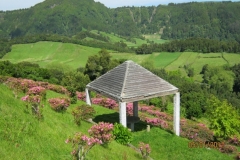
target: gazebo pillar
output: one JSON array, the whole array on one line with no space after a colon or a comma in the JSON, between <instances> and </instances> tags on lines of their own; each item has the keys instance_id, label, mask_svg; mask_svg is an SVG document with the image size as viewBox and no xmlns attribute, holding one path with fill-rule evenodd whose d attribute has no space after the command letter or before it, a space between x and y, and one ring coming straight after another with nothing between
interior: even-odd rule
<instances>
[{"instance_id":1,"label":"gazebo pillar","mask_svg":"<svg viewBox=\"0 0 240 160\"><path fill-rule=\"evenodd\" d=\"M133 116L134 116L138 117L138 101L134 101L136 102L133 102Z\"/></svg>"},{"instance_id":2,"label":"gazebo pillar","mask_svg":"<svg viewBox=\"0 0 240 160\"><path fill-rule=\"evenodd\" d=\"M134 101L133 104L133 115L134 117L138 117L138 101ZM134 123L130 123L131 131L134 131Z\"/></svg>"},{"instance_id":3,"label":"gazebo pillar","mask_svg":"<svg viewBox=\"0 0 240 160\"><path fill-rule=\"evenodd\" d=\"M89 105L91 105L90 92L86 87L85 91L86 97L86 103Z\"/></svg>"},{"instance_id":4,"label":"gazebo pillar","mask_svg":"<svg viewBox=\"0 0 240 160\"><path fill-rule=\"evenodd\" d=\"M125 127L127 127L126 110L126 102L119 102L119 112L120 124L121 124Z\"/></svg>"},{"instance_id":5,"label":"gazebo pillar","mask_svg":"<svg viewBox=\"0 0 240 160\"><path fill-rule=\"evenodd\" d=\"M180 136L180 94L178 91L174 96L174 131L177 136Z\"/></svg>"}]
</instances>

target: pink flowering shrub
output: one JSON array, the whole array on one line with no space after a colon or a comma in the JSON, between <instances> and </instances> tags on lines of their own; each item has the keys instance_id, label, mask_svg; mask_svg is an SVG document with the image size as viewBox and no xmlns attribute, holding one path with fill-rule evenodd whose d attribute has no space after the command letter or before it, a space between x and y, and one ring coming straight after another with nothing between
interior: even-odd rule
<instances>
[{"instance_id":1,"label":"pink flowering shrub","mask_svg":"<svg viewBox=\"0 0 240 160\"><path fill-rule=\"evenodd\" d=\"M233 153L237 151L237 148L235 146L229 145L222 145L222 146L219 150L221 151L219 152L226 153Z\"/></svg>"},{"instance_id":2,"label":"pink flowering shrub","mask_svg":"<svg viewBox=\"0 0 240 160\"><path fill-rule=\"evenodd\" d=\"M72 145L73 151L72 149L71 155L72 155L74 159L80 160L84 160L87 154L93 146L97 145L98 144L102 144L102 141L98 139L93 137L89 137L85 135L80 132L78 132L72 137L68 138L65 142L66 143L71 143Z\"/></svg>"},{"instance_id":3,"label":"pink flowering shrub","mask_svg":"<svg viewBox=\"0 0 240 160\"><path fill-rule=\"evenodd\" d=\"M113 138L112 132L113 128L113 124L101 122L97 124L92 126L89 130L90 137L89 137L85 135L80 132L74 133L76 134L72 137L68 138L65 142L66 143L71 143L73 149L71 153L74 158L78 160L84 160L87 154L94 145L100 144L100 145L109 143Z\"/></svg>"},{"instance_id":4,"label":"pink flowering shrub","mask_svg":"<svg viewBox=\"0 0 240 160\"><path fill-rule=\"evenodd\" d=\"M92 98L92 103L95 104L103 106L110 109L113 109L118 106L117 102L109 98Z\"/></svg>"},{"instance_id":5,"label":"pink flowering shrub","mask_svg":"<svg viewBox=\"0 0 240 160\"><path fill-rule=\"evenodd\" d=\"M234 137L229 138L228 143L231 144L235 145L236 146L240 146L240 139L236 136L232 136Z\"/></svg>"},{"instance_id":6,"label":"pink flowering shrub","mask_svg":"<svg viewBox=\"0 0 240 160\"><path fill-rule=\"evenodd\" d=\"M146 118L145 121L150 124L154 126L159 126L164 129L167 129L168 127L168 123L165 121L161 119L157 118Z\"/></svg>"},{"instance_id":7,"label":"pink flowering shrub","mask_svg":"<svg viewBox=\"0 0 240 160\"><path fill-rule=\"evenodd\" d=\"M213 135L214 135L212 131L204 125L200 124L199 126L199 124L197 125L193 123L191 124L186 123L183 125L181 125L181 133L180 133L182 137L189 138L187 139L198 141L213 141L214 139Z\"/></svg>"},{"instance_id":8,"label":"pink flowering shrub","mask_svg":"<svg viewBox=\"0 0 240 160\"><path fill-rule=\"evenodd\" d=\"M71 99L62 97L60 98L52 98L48 100L49 103L52 109L56 111L63 111L67 109L67 108L70 104L70 100Z\"/></svg>"},{"instance_id":9,"label":"pink flowering shrub","mask_svg":"<svg viewBox=\"0 0 240 160\"><path fill-rule=\"evenodd\" d=\"M109 98L103 98L102 103L101 101L101 105L107 108L112 109L118 106L118 104L116 103L117 102Z\"/></svg>"},{"instance_id":10,"label":"pink flowering shrub","mask_svg":"<svg viewBox=\"0 0 240 160\"><path fill-rule=\"evenodd\" d=\"M64 87L62 86L52 84L48 84L47 88L48 90L52 90L53 91L61 94L70 95L69 91Z\"/></svg>"},{"instance_id":11,"label":"pink flowering shrub","mask_svg":"<svg viewBox=\"0 0 240 160\"><path fill-rule=\"evenodd\" d=\"M65 87L57 85L51 84L50 84L47 82L43 82L35 81L27 79L17 78L9 77L11 78L7 78L6 83L9 87L15 91L16 89L17 91L17 92L21 91L25 93L31 88L35 87L40 86L46 89L54 91L58 93L63 93L61 94L69 95L69 93L67 89Z\"/></svg>"},{"instance_id":12,"label":"pink flowering shrub","mask_svg":"<svg viewBox=\"0 0 240 160\"><path fill-rule=\"evenodd\" d=\"M86 120L90 118L93 118L95 113L96 113L93 107L92 107L88 105L83 104L83 105L75 107L72 111L72 115L74 116L74 120L77 125L81 125L81 121L84 120Z\"/></svg>"},{"instance_id":13,"label":"pink flowering shrub","mask_svg":"<svg viewBox=\"0 0 240 160\"><path fill-rule=\"evenodd\" d=\"M27 94L30 95L44 95L46 91L46 89L40 86L35 86L37 87L33 87L28 90Z\"/></svg>"},{"instance_id":14,"label":"pink flowering shrub","mask_svg":"<svg viewBox=\"0 0 240 160\"><path fill-rule=\"evenodd\" d=\"M107 144L108 143L113 139L113 135L112 133L114 125L110 123L107 123L101 122L97 124L92 126L88 131L90 135L91 136L98 139L102 141L103 144Z\"/></svg>"},{"instance_id":15,"label":"pink flowering shrub","mask_svg":"<svg viewBox=\"0 0 240 160\"><path fill-rule=\"evenodd\" d=\"M139 149L143 158L143 159L147 159L148 158L151 151L150 145L148 144L146 144L142 142L140 142L139 145Z\"/></svg>"},{"instance_id":16,"label":"pink flowering shrub","mask_svg":"<svg viewBox=\"0 0 240 160\"><path fill-rule=\"evenodd\" d=\"M154 106L142 106L138 108L140 109L139 110L143 112L147 112L145 111L150 110L154 109Z\"/></svg>"},{"instance_id":17,"label":"pink flowering shrub","mask_svg":"<svg viewBox=\"0 0 240 160\"><path fill-rule=\"evenodd\" d=\"M76 95L77 93L77 98L80 100L85 101L86 100L86 96L85 92L78 92L77 90Z\"/></svg>"},{"instance_id":18,"label":"pink flowering shrub","mask_svg":"<svg viewBox=\"0 0 240 160\"><path fill-rule=\"evenodd\" d=\"M31 108L32 112L36 117L40 119L43 115L42 114L42 110L43 104L46 100L46 89L40 86L35 86L37 87L33 87L28 90L27 95L21 98L21 100L27 102L27 106L26 104L27 109L30 108Z\"/></svg>"},{"instance_id":19,"label":"pink flowering shrub","mask_svg":"<svg viewBox=\"0 0 240 160\"><path fill-rule=\"evenodd\" d=\"M126 108L128 117L129 116L133 116L133 103L127 103Z\"/></svg>"}]
</instances>

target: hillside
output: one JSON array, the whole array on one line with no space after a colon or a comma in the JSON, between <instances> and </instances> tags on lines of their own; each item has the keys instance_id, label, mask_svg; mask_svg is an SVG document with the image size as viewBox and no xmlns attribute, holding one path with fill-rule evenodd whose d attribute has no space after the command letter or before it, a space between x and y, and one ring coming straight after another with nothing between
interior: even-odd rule
<instances>
[{"instance_id":1,"label":"hillside","mask_svg":"<svg viewBox=\"0 0 240 160\"><path fill-rule=\"evenodd\" d=\"M66 113L58 113L54 111L50 108L49 104L44 107L43 112L44 116L44 120L39 121L30 114L25 112L26 107L24 102L19 99L15 99L12 91L7 88L8 87L0 83L0 92L1 96L0 107L0 117L1 115L0 124L0 136L1 140L0 145L0 149L1 159L9 160L12 159L37 159L41 160L52 159L71 159L71 145L65 143L65 140L76 132L82 132L86 134L88 129L93 125L83 121L80 127L74 124L74 120L71 111L75 105L79 105L85 103L79 101L78 104L70 106ZM90 159L94 158L99 157L98 153L100 152L102 156L98 159L105 159L103 158L114 159L118 159L128 152L127 158L136 160L139 159L135 157L136 152L128 147L119 144L115 142L112 142L109 147L109 149L101 147L96 147L93 152L90 152L89 157ZM47 95L47 99L55 97L64 96L48 90ZM111 111L107 112L105 109L105 113L111 113Z\"/></svg>"},{"instance_id":2,"label":"hillside","mask_svg":"<svg viewBox=\"0 0 240 160\"><path fill-rule=\"evenodd\" d=\"M2 117L0 120L0 139L1 137L0 147L1 159L67 159L71 159L71 146L65 143L66 138L79 131L86 133L91 124L86 122L82 122L81 126L76 126L73 121L73 118L71 114L72 109L76 106L85 103L80 101L75 105L70 105L66 112L58 113L51 109L48 103L44 106L43 111L44 119L39 121L25 110L26 107L23 101L18 98L14 98L12 91L5 84L0 84L0 92L1 96L0 107L0 116ZM157 127L153 127L150 132L146 132L145 130L139 131L133 133L133 144L137 147L139 140L150 144L152 148L150 156L154 159L203 159L232 159L232 155L223 154L214 149L198 148L189 148L188 144L189 140L174 135ZM129 159L133 160L137 159L141 159L139 153L135 151L131 148L117 143L113 140L107 148L99 146L94 147L89 153L87 157L89 159L97 159L95 160L108 159L116 160L123 159ZM118 115L115 111L104 108L100 106L94 105L94 109L96 110L96 114L95 121L118 121ZM64 96L52 91L47 91L47 99L55 97ZM19 97L24 96L21 93ZM108 120L110 116L112 118Z\"/></svg>"},{"instance_id":3,"label":"hillside","mask_svg":"<svg viewBox=\"0 0 240 160\"><path fill-rule=\"evenodd\" d=\"M11 38L25 35L29 35L42 33L57 34L72 36L83 30L95 30L104 31L108 33L114 33L123 36L129 37L134 37L146 34L154 34L161 35L162 39L183 39L193 37L199 37L222 40L233 40L240 41L239 19L240 9L239 11L240 2L206 2L202 3L196 2L175 4L171 3L167 5L162 5L147 7L123 7L112 9L106 7L102 4L93 0L70 0L47 0L28 9L16 10L14 11L0 12L0 37Z\"/></svg>"}]
</instances>

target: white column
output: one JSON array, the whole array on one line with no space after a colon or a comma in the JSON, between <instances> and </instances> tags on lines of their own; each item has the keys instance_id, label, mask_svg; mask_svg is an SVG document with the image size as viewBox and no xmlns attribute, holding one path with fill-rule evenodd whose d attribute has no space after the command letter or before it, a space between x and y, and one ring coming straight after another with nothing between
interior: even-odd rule
<instances>
[{"instance_id":1,"label":"white column","mask_svg":"<svg viewBox=\"0 0 240 160\"><path fill-rule=\"evenodd\" d=\"M133 102L133 116L134 116L138 117L138 101L134 101L136 102Z\"/></svg>"},{"instance_id":2,"label":"white column","mask_svg":"<svg viewBox=\"0 0 240 160\"><path fill-rule=\"evenodd\" d=\"M179 92L175 94L174 99L174 131L177 136L181 135L180 134L180 94Z\"/></svg>"},{"instance_id":3,"label":"white column","mask_svg":"<svg viewBox=\"0 0 240 160\"><path fill-rule=\"evenodd\" d=\"M119 112L120 124L121 124L126 127L127 127L126 111L126 102L119 102Z\"/></svg>"},{"instance_id":4,"label":"white column","mask_svg":"<svg viewBox=\"0 0 240 160\"><path fill-rule=\"evenodd\" d=\"M85 91L86 97L86 103L89 105L91 105L90 93L86 87Z\"/></svg>"}]
</instances>

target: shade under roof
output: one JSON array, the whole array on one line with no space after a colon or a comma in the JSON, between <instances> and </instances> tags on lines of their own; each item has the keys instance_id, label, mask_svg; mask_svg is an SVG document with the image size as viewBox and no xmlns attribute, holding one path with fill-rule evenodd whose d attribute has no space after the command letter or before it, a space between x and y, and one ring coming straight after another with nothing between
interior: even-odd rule
<instances>
[{"instance_id":1,"label":"shade under roof","mask_svg":"<svg viewBox=\"0 0 240 160\"><path fill-rule=\"evenodd\" d=\"M130 102L142 100L151 98L156 97L174 94L178 92L178 88L177 88L168 82L157 76L151 72L141 66L137 64L132 61L128 60L111 70L106 73L95 80L86 85L87 89L91 90L106 96L120 102Z\"/></svg>"}]
</instances>

